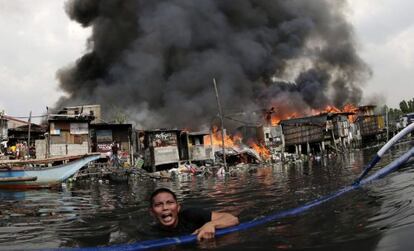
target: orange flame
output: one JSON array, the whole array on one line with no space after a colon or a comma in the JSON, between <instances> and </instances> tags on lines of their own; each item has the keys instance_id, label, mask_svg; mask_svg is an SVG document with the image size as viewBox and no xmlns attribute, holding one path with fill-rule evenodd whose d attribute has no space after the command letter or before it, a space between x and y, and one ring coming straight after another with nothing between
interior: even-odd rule
<instances>
[{"instance_id":1,"label":"orange flame","mask_svg":"<svg viewBox=\"0 0 414 251\"><path fill-rule=\"evenodd\" d=\"M355 122L355 121L357 118L358 107L355 106L349 103L344 106L343 111L346 112L355 113L355 115L349 115L348 118L351 122Z\"/></svg>"},{"instance_id":2,"label":"orange flame","mask_svg":"<svg viewBox=\"0 0 414 251\"><path fill-rule=\"evenodd\" d=\"M307 114L298 114L301 112L295 112L287 113L285 112L281 114L272 114L271 121L271 126L275 126L279 124L281 120L290 119L302 116L317 115L329 113L340 113L344 112L349 113L357 113L358 111L358 107L352 104L347 104L341 109L332 105L327 105L325 108L318 110L313 109L309 112L303 112ZM354 122L356 118L356 115L348 115L348 119L352 122Z\"/></svg>"},{"instance_id":3,"label":"orange flame","mask_svg":"<svg viewBox=\"0 0 414 251\"><path fill-rule=\"evenodd\" d=\"M257 144L253 142L250 142L249 145L254 150L264 159L269 159L271 155L270 151L267 147L260 145Z\"/></svg>"},{"instance_id":4,"label":"orange flame","mask_svg":"<svg viewBox=\"0 0 414 251\"><path fill-rule=\"evenodd\" d=\"M290 119L298 117L298 114L295 112L291 112L293 113L289 113L283 116L273 115L271 119L271 125L274 126L278 125L279 124L281 120Z\"/></svg>"},{"instance_id":5,"label":"orange flame","mask_svg":"<svg viewBox=\"0 0 414 251\"><path fill-rule=\"evenodd\" d=\"M328 105L325 109L324 111L328 113L340 113L341 111L340 109L334 106Z\"/></svg>"},{"instance_id":6,"label":"orange flame","mask_svg":"<svg viewBox=\"0 0 414 251\"><path fill-rule=\"evenodd\" d=\"M327 105L325 108L320 110L312 109L311 115L317 115L329 113L340 113L342 112L341 109L338 108L332 105Z\"/></svg>"},{"instance_id":7,"label":"orange flame","mask_svg":"<svg viewBox=\"0 0 414 251\"><path fill-rule=\"evenodd\" d=\"M205 136L205 144L208 145L214 145L221 146L222 144L222 136L221 131L219 131L217 127L214 127L213 129L212 138L209 136ZM237 145L240 145L242 138L240 134L237 134L233 135L225 135L224 139L224 143L225 147L233 147Z\"/></svg>"},{"instance_id":8,"label":"orange flame","mask_svg":"<svg viewBox=\"0 0 414 251\"><path fill-rule=\"evenodd\" d=\"M212 145L221 146L222 144L222 135L220 130L219 132L217 127L213 127L212 139L212 143L211 141L211 137L208 135L205 136L204 141L206 145ZM271 155L270 150L266 147L259 144L255 143L253 139L248 141L248 145L254 150L264 159L269 159ZM224 142L225 147L233 147L242 145L242 138L241 134L237 134L233 135L225 135Z\"/></svg>"},{"instance_id":9,"label":"orange flame","mask_svg":"<svg viewBox=\"0 0 414 251\"><path fill-rule=\"evenodd\" d=\"M358 111L358 107L353 105L353 104L348 103L348 104L345 105L343 109L344 112L352 112L357 113Z\"/></svg>"}]
</instances>

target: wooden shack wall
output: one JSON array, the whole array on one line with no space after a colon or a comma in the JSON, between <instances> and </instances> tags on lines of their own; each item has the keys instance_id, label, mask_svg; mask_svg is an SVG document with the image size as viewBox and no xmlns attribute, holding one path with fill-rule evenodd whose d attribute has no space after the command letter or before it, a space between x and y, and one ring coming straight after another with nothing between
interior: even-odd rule
<instances>
[{"instance_id":1,"label":"wooden shack wall","mask_svg":"<svg viewBox=\"0 0 414 251\"><path fill-rule=\"evenodd\" d=\"M156 166L160 165L176 163L180 162L180 135L178 131L158 131L150 131L144 132L144 167L152 167L154 171Z\"/></svg>"},{"instance_id":2,"label":"wooden shack wall","mask_svg":"<svg viewBox=\"0 0 414 251\"><path fill-rule=\"evenodd\" d=\"M361 135L362 136L368 136L380 133L383 131L385 127L384 118L382 115L373 115L369 116L365 116L361 117L360 118L357 123L360 129Z\"/></svg>"},{"instance_id":3,"label":"wooden shack wall","mask_svg":"<svg viewBox=\"0 0 414 251\"><path fill-rule=\"evenodd\" d=\"M50 127L50 136L49 140L50 144L48 147L50 156L60 156L69 154L70 155L84 154L89 152L89 132L82 134L71 133L71 123L80 124L85 124L86 122L59 121L58 121L54 121L49 123Z\"/></svg>"},{"instance_id":4,"label":"wooden shack wall","mask_svg":"<svg viewBox=\"0 0 414 251\"><path fill-rule=\"evenodd\" d=\"M336 121L334 125L334 133L335 137L339 137L343 138L344 137L348 137L349 133L349 128L350 126L348 121Z\"/></svg>"},{"instance_id":5,"label":"wooden shack wall","mask_svg":"<svg viewBox=\"0 0 414 251\"><path fill-rule=\"evenodd\" d=\"M282 125L283 132L285 143L286 146L293 145L303 144L308 143L319 142L323 140L324 136L323 129L325 128L315 125Z\"/></svg>"}]
</instances>

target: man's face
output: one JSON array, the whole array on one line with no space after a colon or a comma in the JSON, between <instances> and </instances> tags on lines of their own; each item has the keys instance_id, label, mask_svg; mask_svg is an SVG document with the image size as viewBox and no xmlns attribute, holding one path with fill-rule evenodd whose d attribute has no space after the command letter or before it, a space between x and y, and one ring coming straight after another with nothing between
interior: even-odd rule
<instances>
[{"instance_id":1,"label":"man's face","mask_svg":"<svg viewBox=\"0 0 414 251\"><path fill-rule=\"evenodd\" d=\"M152 215L158 220L160 224L166 227L175 227L178 223L178 213L180 210L180 206L171 194L166 192L161 192L154 197L152 202L151 211Z\"/></svg>"}]
</instances>

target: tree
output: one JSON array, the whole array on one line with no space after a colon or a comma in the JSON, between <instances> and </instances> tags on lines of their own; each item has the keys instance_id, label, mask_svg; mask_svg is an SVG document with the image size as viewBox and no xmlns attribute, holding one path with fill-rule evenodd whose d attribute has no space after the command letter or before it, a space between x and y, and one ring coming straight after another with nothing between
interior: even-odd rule
<instances>
[{"instance_id":1,"label":"tree","mask_svg":"<svg viewBox=\"0 0 414 251\"><path fill-rule=\"evenodd\" d=\"M388 112L389 120L390 121L395 121L399 120L399 119L403 113L399 109L395 108L390 108Z\"/></svg>"},{"instance_id":2,"label":"tree","mask_svg":"<svg viewBox=\"0 0 414 251\"><path fill-rule=\"evenodd\" d=\"M413 99L408 101L409 110L410 112L414 112L414 97Z\"/></svg>"},{"instance_id":3,"label":"tree","mask_svg":"<svg viewBox=\"0 0 414 251\"><path fill-rule=\"evenodd\" d=\"M408 113L408 109L409 110L407 101L403 100L402 100L399 105L400 109L402 112L403 113Z\"/></svg>"},{"instance_id":4,"label":"tree","mask_svg":"<svg viewBox=\"0 0 414 251\"><path fill-rule=\"evenodd\" d=\"M403 114L410 113L414 112L414 97L413 99L406 101L407 100L402 100L399 105L400 109Z\"/></svg>"}]
</instances>

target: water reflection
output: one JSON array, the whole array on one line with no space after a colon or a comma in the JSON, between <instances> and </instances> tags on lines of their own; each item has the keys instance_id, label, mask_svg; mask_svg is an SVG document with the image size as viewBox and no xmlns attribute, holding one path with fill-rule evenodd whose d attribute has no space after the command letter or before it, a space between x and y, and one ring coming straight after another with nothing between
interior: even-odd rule
<instances>
[{"instance_id":1,"label":"water reflection","mask_svg":"<svg viewBox=\"0 0 414 251\"><path fill-rule=\"evenodd\" d=\"M244 222L282 210L292 208L336 190L351 183L361 171L364 163L369 161L375 150L357 151L341 157L287 165L268 166L234 176L215 178L211 177L181 176L172 181L139 180L128 185L113 184L108 182L83 182L70 185L60 190L36 190L23 192L7 191L0 191L0 250L60 247L82 247L101 246L152 239L157 239L159 235L152 227L153 221L148 212L148 195L157 187L167 187L177 192L178 199L186 207L200 207L212 210L226 211L239 215L241 221ZM391 250L395 246L402 250L412 250L411 242L409 237L414 225L414 212L412 204L414 193L414 170L409 169L414 163L410 163L402 171L392 174L387 178L319 206L300 215L287 218L248 230L222 237L209 242L170 247L164 250L211 249L285 249L330 250L334 249L351 250ZM408 146L400 145L384 158L378 166L382 166L402 153Z\"/></svg>"}]
</instances>

